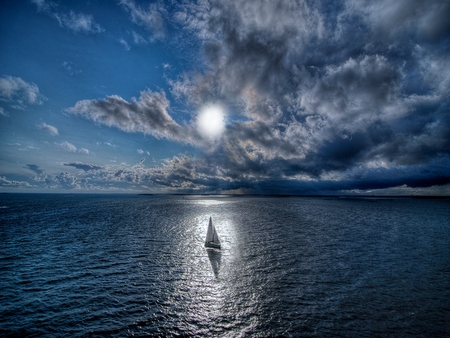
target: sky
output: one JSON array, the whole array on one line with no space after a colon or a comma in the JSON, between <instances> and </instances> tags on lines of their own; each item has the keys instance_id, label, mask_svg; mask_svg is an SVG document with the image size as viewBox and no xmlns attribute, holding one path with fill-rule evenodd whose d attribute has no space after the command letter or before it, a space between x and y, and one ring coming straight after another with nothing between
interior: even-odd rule
<instances>
[{"instance_id":1,"label":"sky","mask_svg":"<svg viewBox=\"0 0 450 338\"><path fill-rule=\"evenodd\" d=\"M417 0L344 0L340 1L300 0L173 1L101 0L78 1L22 0L2 0L0 8L0 192L277 194L450 195L450 4L448 0L421 1Z\"/></svg>"}]
</instances>

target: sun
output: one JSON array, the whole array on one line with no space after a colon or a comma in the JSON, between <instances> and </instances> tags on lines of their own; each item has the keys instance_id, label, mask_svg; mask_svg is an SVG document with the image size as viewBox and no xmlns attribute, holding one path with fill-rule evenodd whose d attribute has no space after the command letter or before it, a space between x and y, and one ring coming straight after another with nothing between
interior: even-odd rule
<instances>
[{"instance_id":1,"label":"sun","mask_svg":"<svg viewBox=\"0 0 450 338\"><path fill-rule=\"evenodd\" d=\"M203 137L215 139L221 136L225 129L224 117L224 113L222 107L215 105L209 105L202 108L197 117L197 127L199 132Z\"/></svg>"}]
</instances>

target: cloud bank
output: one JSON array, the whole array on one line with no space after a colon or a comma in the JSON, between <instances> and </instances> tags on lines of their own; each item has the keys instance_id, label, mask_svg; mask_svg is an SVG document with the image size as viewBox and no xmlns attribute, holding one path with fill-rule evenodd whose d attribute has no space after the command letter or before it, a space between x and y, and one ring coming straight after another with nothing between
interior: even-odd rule
<instances>
[{"instance_id":1,"label":"cloud bank","mask_svg":"<svg viewBox=\"0 0 450 338\"><path fill-rule=\"evenodd\" d=\"M103 125L116 127L126 132L139 132L166 139L194 144L201 150L195 157L184 155L168 159L162 166L140 176L123 172L114 177L127 177L134 182L148 180L158 185L188 190L247 189L264 192L351 191L357 189L376 189L400 186L421 187L450 184L450 25L448 20L450 9L449 1L435 1L431 4L423 1L338 1L331 4L309 1L219 1L185 2L170 10L167 23L183 27L184 38L200 46L197 57L202 60L201 68L195 66L169 81L172 98L191 107L191 124L182 126L171 117L169 100L164 92L143 91L138 99L127 101L114 94L103 99L79 101L68 111ZM220 102L228 111L226 129L221 138L213 143L204 142L192 126L199 107L210 102ZM156 31L165 25L154 7L145 12L131 1L122 1L135 23Z\"/></svg>"}]
</instances>

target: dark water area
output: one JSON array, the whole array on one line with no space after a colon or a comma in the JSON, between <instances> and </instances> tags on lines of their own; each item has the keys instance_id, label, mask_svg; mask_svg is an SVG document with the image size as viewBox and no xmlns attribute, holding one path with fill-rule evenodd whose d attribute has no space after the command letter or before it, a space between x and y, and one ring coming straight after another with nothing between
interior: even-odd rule
<instances>
[{"instance_id":1,"label":"dark water area","mask_svg":"<svg viewBox=\"0 0 450 338\"><path fill-rule=\"evenodd\" d=\"M40 195L9 194L0 196L0 336L50 337L198 336L247 337L450 337L450 200L229 197L74 195ZM222 250L205 250L204 241L210 215L222 241Z\"/></svg>"}]
</instances>

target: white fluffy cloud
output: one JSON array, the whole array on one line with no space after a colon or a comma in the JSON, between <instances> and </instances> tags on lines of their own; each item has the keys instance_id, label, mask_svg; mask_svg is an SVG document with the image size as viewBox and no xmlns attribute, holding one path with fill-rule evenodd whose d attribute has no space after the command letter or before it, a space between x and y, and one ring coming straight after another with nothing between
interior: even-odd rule
<instances>
[{"instance_id":1,"label":"white fluffy cloud","mask_svg":"<svg viewBox=\"0 0 450 338\"><path fill-rule=\"evenodd\" d=\"M0 176L0 185L1 187L10 188L28 188L32 187L29 183L25 181L9 180L4 176Z\"/></svg>"},{"instance_id":2,"label":"white fluffy cloud","mask_svg":"<svg viewBox=\"0 0 450 338\"><path fill-rule=\"evenodd\" d=\"M13 108L17 108L24 109L29 105L38 104L42 104L45 99L40 93L37 85L31 82L27 82L22 79L18 77L8 76L0 76L0 101L7 102L13 105Z\"/></svg>"},{"instance_id":3,"label":"white fluffy cloud","mask_svg":"<svg viewBox=\"0 0 450 338\"><path fill-rule=\"evenodd\" d=\"M165 138L182 142L193 143L199 138L193 129L187 126L180 125L169 115L168 111L169 103L164 92L159 93L148 90L141 92L139 99L133 98L129 102L120 97L115 95L109 96L104 99L96 100L86 100L78 101L74 107L68 109L69 113L80 115L95 122L109 126L113 126L127 132L140 132L152 135L158 138Z\"/></svg>"},{"instance_id":4,"label":"white fluffy cloud","mask_svg":"<svg viewBox=\"0 0 450 338\"><path fill-rule=\"evenodd\" d=\"M65 150L69 152L76 152L77 150L76 146L73 145L73 144L66 141L64 141L60 143L57 143L58 146Z\"/></svg>"},{"instance_id":5,"label":"white fluffy cloud","mask_svg":"<svg viewBox=\"0 0 450 338\"><path fill-rule=\"evenodd\" d=\"M53 136L55 136L59 134L58 129L56 127L49 125L45 123L43 123L38 126L39 128L48 132Z\"/></svg>"},{"instance_id":6,"label":"white fluffy cloud","mask_svg":"<svg viewBox=\"0 0 450 338\"><path fill-rule=\"evenodd\" d=\"M84 148L78 148L74 145L71 143L67 141L62 141L64 142L56 143L55 144L66 151L75 153L88 154L86 155L90 154L90 151L88 149Z\"/></svg>"}]
</instances>

